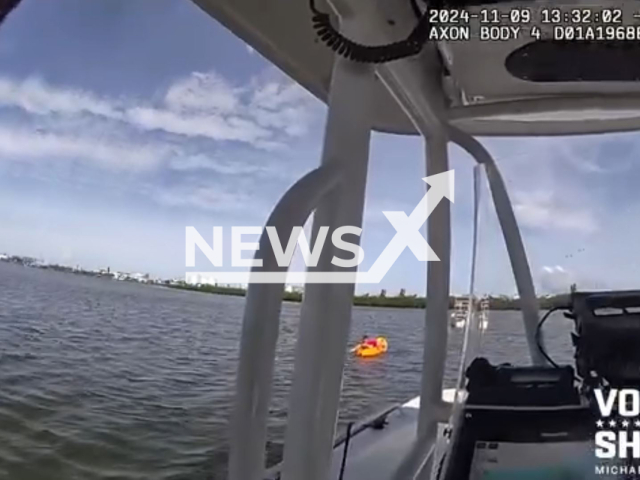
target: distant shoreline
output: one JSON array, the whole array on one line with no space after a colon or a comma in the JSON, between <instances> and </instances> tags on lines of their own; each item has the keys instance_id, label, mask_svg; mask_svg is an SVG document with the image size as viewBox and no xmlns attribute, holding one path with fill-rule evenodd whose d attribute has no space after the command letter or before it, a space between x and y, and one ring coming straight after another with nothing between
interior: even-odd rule
<instances>
[{"instance_id":1,"label":"distant shoreline","mask_svg":"<svg viewBox=\"0 0 640 480\"><path fill-rule=\"evenodd\" d=\"M364 294L354 296L353 302L354 306L377 308L415 309L426 309L426 298L415 295L407 295L403 288L398 295L389 296L384 289L377 295ZM147 280L127 277L119 280L146 285L152 285L181 290L193 291L203 293L242 297L246 296L246 289L237 287L205 284L197 285L188 284L182 281L170 281L166 280L150 281L147 275ZM54 271L109 280L116 280L108 271L100 272L87 271L59 265L38 265L21 262L22 257L13 257L0 260L30 268ZM498 311L520 311L519 300L505 296L488 296L489 304L489 310ZM547 297L539 297L540 309L545 310L566 302L566 294ZM302 302L303 296L303 291L283 291L283 301L298 303ZM457 297L451 296L449 308L453 308Z\"/></svg>"},{"instance_id":2,"label":"distant shoreline","mask_svg":"<svg viewBox=\"0 0 640 480\"><path fill-rule=\"evenodd\" d=\"M353 302L354 306L382 308L426 309L426 298L413 295L402 294L394 296L388 296L383 290L380 295L356 295ZM173 284L164 286L174 289L192 291L211 294L243 297L246 296L246 290L241 288L215 285L205 285ZM489 296L489 310L498 311L520 311L518 300L505 297L495 297ZM566 299L566 295L559 295L539 298L540 309L548 309L560 303L560 301ZM282 300L290 302L301 303L304 293L284 291ZM450 297L450 308L454 307L456 297Z\"/></svg>"}]
</instances>

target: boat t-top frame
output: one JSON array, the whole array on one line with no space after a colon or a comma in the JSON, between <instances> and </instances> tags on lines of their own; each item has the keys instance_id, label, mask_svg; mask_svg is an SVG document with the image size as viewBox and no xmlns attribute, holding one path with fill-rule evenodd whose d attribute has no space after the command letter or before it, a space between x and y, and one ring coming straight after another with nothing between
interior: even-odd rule
<instances>
[{"instance_id":1,"label":"boat t-top frame","mask_svg":"<svg viewBox=\"0 0 640 480\"><path fill-rule=\"evenodd\" d=\"M371 131L375 130L424 136L426 143L426 172L431 176L449 171L448 144L457 144L484 167L515 278L531 360L541 366L545 361L536 345L535 334L539 319L538 304L527 256L505 184L493 158L475 136L526 136L582 134L640 130L640 86L623 81L587 82L580 80L536 83L516 78L506 70L505 59L533 39L513 38L504 42L480 42L475 29L467 42L426 41L419 54L385 63L364 63L334 53L315 36L307 2L287 0L196 0L197 4L328 105L325 135L320 166L296 182L281 198L267 221L285 239L314 212L313 238L321 227L362 226ZM351 316L354 284L312 284L306 285L302 304L281 476L283 480L326 480L331 458ZM229 480L263 480L266 430L284 284L250 283L245 306L235 408L232 423ZM447 349L451 236L450 203L440 202L428 218L427 241L441 261L427 263L426 309L420 410L414 446L399 467L396 478L428 478L429 456L433 449L439 422L448 422L452 407L441 399ZM313 8L330 13L341 34L358 43L372 45L386 44L400 40L416 25L416 2L402 0L332 0L330 4L319 2ZM264 264L253 271L280 271L266 236L262 236L258 253ZM335 247L326 245L313 271L355 271L332 265ZM493 8L505 10L538 6L546 2L491 2ZM457 2L464 7L477 8L480 2Z\"/></svg>"}]
</instances>

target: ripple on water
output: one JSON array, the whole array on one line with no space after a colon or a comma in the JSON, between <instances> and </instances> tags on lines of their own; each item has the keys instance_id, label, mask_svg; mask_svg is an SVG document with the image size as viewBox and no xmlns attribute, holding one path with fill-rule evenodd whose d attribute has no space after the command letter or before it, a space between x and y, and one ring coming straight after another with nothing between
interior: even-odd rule
<instances>
[{"instance_id":1,"label":"ripple on water","mask_svg":"<svg viewBox=\"0 0 640 480\"><path fill-rule=\"evenodd\" d=\"M130 480L145 479L198 480L224 478L227 457L228 419L232 405L243 304L243 298L215 296L24 268L0 262L0 455L0 480ZM419 393L424 311L411 310L357 309L353 313L351 340L354 344L363 334L387 336L391 345L388 355L367 361L349 357L345 366L345 376L340 408L340 426L394 403L413 397ZM267 461L272 464L280 459L286 420L286 406L292 375L299 306L292 303L283 305L269 426ZM483 341L493 361L524 360L527 351L520 335L521 325L514 313L495 313ZM558 329L548 345L566 353L560 360L569 360L568 326L549 321L549 330ZM458 369L457 357L461 341L459 332L452 332L446 378L451 386Z\"/></svg>"}]
</instances>

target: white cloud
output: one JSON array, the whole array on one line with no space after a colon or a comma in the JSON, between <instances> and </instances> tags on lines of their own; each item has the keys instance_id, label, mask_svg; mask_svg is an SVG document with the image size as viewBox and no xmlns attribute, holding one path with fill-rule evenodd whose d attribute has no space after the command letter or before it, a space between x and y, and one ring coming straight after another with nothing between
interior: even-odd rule
<instances>
[{"instance_id":1,"label":"white cloud","mask_svg":"<svg viewBox=\"0 0 640 480\"><path fill-rule=\"evenodd\" d=\"M209 170L218 171L218 163L212 159L204 155L195 155L184 158L177 158L170 163L170 168L177 171Z\"/></svg>"},{"instance_id":2,"label":"white cloud","mask_svg":"<svg viewBox=\"0 0 640 480\"><path fill-rule=\"evenodd\" d=\"M132 170L142 170L154 167L161 161L168 152L164 149L153 146L140 145L121 140L73 135L64 135L52 133L46 133L24 129L10 128L0 126L0 155L13 159L39 159L52 160L69 159L93 162L110 168Z\"/></svg>"},{"instance_id":3,"label":"white cloud","mask_svg":"<svg viewBox=\"0 0 640 480\"><path fill-rule=\"evenodd\" d=\"M28 162L31 167L12 170L16 174L55 183L91 188L96 183L110 184L109 190L145 195L161 205L172 207L189 207L218 212L233 211L256 212L255 200L267 187L252 181L253 176L288 182L305 168L290 165L268 152L281 148L307 130L305 125L313 120L314 100L300 88L283 79L256 79L236 87L214 72L192 74L180 79L146 100L131 98L109 98L75 88L53 86L39 79L14 80L0 75L0 162ZM154 186L160 172L168 173L170 186ZM69 168L78 164L91 165L98 170ZM121 171L135 172L136 176L122 180ZM26 121L13 115L17 109L25 113ZM202 142L202 138L224 143L220 145Z\"/></svg>"},{"instance_id":4,"label":"white cloud","mask_svg":"<svg viewBox=\"0 0 640 480\"><path fill-rule=\"evenodd\" d=\"M556 153L558 160L565 163L577 172L600 175L605 174L619 174L630 170L634 165L640 151L640 143L633 141L633 134L614 134L609 137L590 136L579 139L563 139L554 139L550 146Z\"/></svg>"},{"instance_id":5,"label":"white cloud","mask_svg":"<svg viewBox=\"0 0 640 480\"><path fill-rule=\"evenodd\" d=\"M178 81L169 87L164 100L168 108L174 111L203 111L233 113L239 106L241 102L240 97L242 90L233 87L223 78L214 72L204 73L195 72L190 76Z\"/></svg>"},{"instance_id":6,"label":"white cloud","mask_svg":"<svg viewBox=\"0 0 640 480\"><path fill-rule=\"evenodd\" d=\"M56 114L81 114L85 113L108 118L120 118L120 113L117 107L109 101L101 99L94 94L71 88L60 89L50 86L38 78L31 78L21 82L17 82L10 79L0 77L0 105L7 107L18 107L29 113L41 115Z\"/></svg>"},{"instance_id":7,"label":"white cloud","mask_svg":"<svg viewBox=\"0 0 640 480\"><path fill-rule=\"evenodd\" d=\"M307 131L308 126L311 122L313 111L309 94L296 84L290 83L286 84L271 82L255 90L250 106L257 123L264 127L282 129L290 136L294 137L304 135Z\"/></svg>"},{"instance_id":8,"label":"white cloud","mask_svg":"<svg viewBox=\"0 0 640 480\"><path fill-rule=\"evenodd\" d=\"M540 287L543 293L551 294L566 293L569 291L571 284L575 282L573 275L561 266L557 265L555 266L546 266L542 267L539 278Z\"/></svg>"},{"instance_id":9,"label":"white cloud","mask_svg":"<svg viewBox=\"0 0 640 480\"><path fill-rule=\"evenodd\" d=\"M500 167L505 177L516 214L521 225L526 228L550 232L552 231L591 234L601 228L602 220L600 216L602 208L599 196L603 193L590 188L591 172L596 172L598 163L595 159L602 156L602 152L594 153L598 144L587 138L543 138L545 139L526 139L527 147L523 149L524 141L492 139L490 150L496 152ZM584 148L586 144L594 148Z\"/></svg>"},{"instance_id":10,"label":"white cloud","mask_svg":"<svg viewBox=\"0 0 640 480\"><path fill-rule=\"evenodd\" d=\"M160 204L172 207L193 207L204 210L220 212L228 212L242 210L249 210L253 203L248 195L235 191L230 191L220 187L195 186L191 187L184 185L179 187L157 189L154 193L155 200Z\"/></svg>"},{"instance_id":11,"label":"white cloud","mask_svg":"<svg viewBox=\"0 0 640 480\"><path fill-rule=\"evenodd\" d=\"M278 176L278 170L272 170L265 165L256 165L255 163L235 161L228 161L213 157L209 157L201 154L185 157L175 158L170 164L170 168L177 171L211 171L223 175L242 175L265 174L269 176Z\"/></svg>"},{"instance_id":12,"label":"white cloud","mask_svg":"<svg viewBox=\"0 0 640 480\"><path fill-rule=\"evenodd\" d=\"M598 226L594 213L587 209L564 204L550 191L535 191L533 192L519 192L514 195L514 210L519 221L525 227L533 228L563 230L591 233L597 230Z\"/></svg>"},{"instance_id":13,"label":"white cloud","mask_svg":"<svg viewBox=\"0 0 640 480\"><path fill-rule=\"evenodd\" d=\"M280 82L270 81L269 82L255 89L251 102L252 106L270 110L276 110L282 107L307 101L310 95L295 83L285 83Z\"/></svg>"},{"instance_id":14,"label":"white cloud","mask_svg":"<svg viewBox=\"0 0 640 480\"><path fill-rule=\"evenodd\" d=\"M90 116L102 121L115 122L146 131L157 131L194 138L200 137L218 141L235 141L251 145L255 148L268 150L278 148L289 140L306 134L314 118L317 101L299 86L282 78L266 81L256 80L235 87L215 72L193 73L174 82L164 93L160 102L148 100L104 98L90 92L68 87L54 87L35 77L20 81L0 76L0 106L18 108L29 114L47 117L55 115L71 118Z\"/></svg>"},{"instance_id":15,"label":"white cloud","mask_svg":"<svg viewBox=\"0 0 640 480\"><path fill-rule=\"evenodd\" d=\"M259 140L269 138L273 134L253 123L234 118L226 118L221 116L197 114L185 114L162 109L148 108L133 108L127 112L127 118L132 124L145 130L161 130L169 133L191 137L206 137L213 140L224 141L236 141L254 144Z\"/></svg>"}]
</instances>

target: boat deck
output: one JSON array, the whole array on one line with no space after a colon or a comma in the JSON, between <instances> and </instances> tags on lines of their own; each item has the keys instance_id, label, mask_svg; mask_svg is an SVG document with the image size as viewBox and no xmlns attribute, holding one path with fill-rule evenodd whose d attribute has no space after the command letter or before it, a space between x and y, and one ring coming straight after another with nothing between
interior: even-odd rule
<instances>
[{"instance_id":1,"label":"boat deck","mask_svg":"<svg viewBox=\"0 0 640 480\"><path fill-rule=\"evenodd\" d=\"M409 451L415 438L420 404L420 397L416 397L387 413L378 414L354 426L354 433L350 439L344 473L342 480L367 480L372 479L391 480L395 471ZM344 438L337 440L334 450L329 478L338 480L344 456ZM268 472L267 480L278 480L280 467L276 466ZM441 440L436 447L435 459L439 462L444 451L444 444ZM452 402L454 395L454 390L445 390L443 396L444 401ZM375 418L386 417L386 422L383 428L374 428ZM443 438L444 425L441 425L439 439Z\"/></svg>"},{"instance_id":2,"label":"boat deck","mask_svg":"<svg viewBox=\"0 0 640 480\"><path fill-rule=\"evenodd\" d=\"M390 413L387 417L387 424L381 429L367 428L352 438L349 445L343 480L386 479L392 479L394 473L402 460L409 451L415 438L420 402L420 398L416 397ZM329 479L330 477L338 480L344 453L344 444L335 447ZM436 459L441 457L436 452ZM441 426L442 431L445 426Z\"/></svg>"}]
</instances>

